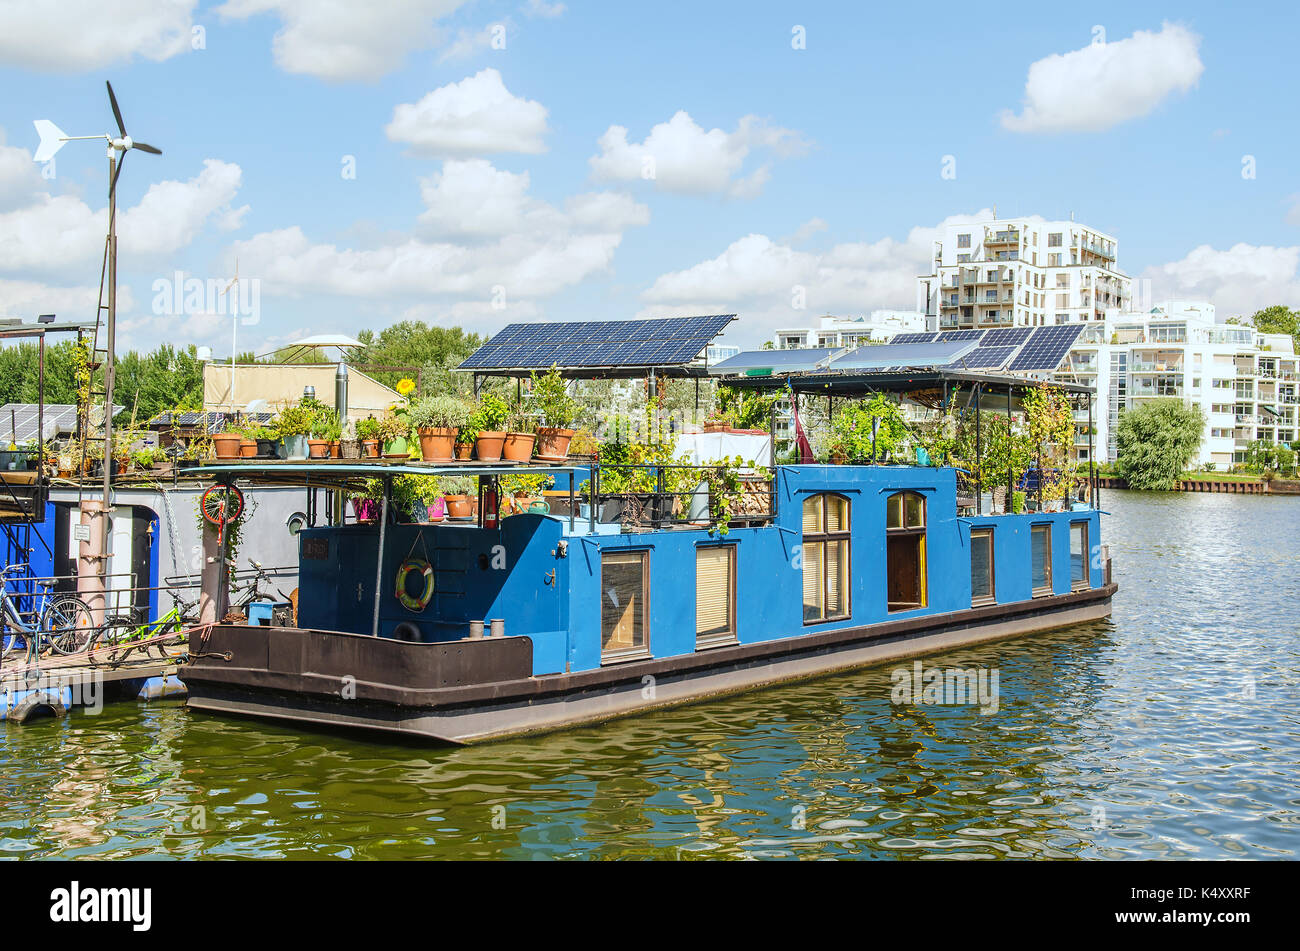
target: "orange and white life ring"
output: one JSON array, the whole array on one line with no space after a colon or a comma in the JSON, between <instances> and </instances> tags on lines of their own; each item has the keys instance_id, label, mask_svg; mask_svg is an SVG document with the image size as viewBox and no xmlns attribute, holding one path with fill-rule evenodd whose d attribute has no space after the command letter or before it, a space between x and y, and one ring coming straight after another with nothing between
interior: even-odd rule
<instances>
[{"instance_id":1,"label":"orange and white life ring","mask_svg":"<svg viewBox=\"0 0 1300 951\"><path fill-rule=\"evenodd\" d=\"M396 576L395 595L404 608L413 612L420 612L427 608L435 589L433 569L425 559L417 558L407 558L398 569ZM410 594L407 585L408 578L413 573L419 573L423 578L423 590L418 597Z\"/></svg>"}]
</instances>

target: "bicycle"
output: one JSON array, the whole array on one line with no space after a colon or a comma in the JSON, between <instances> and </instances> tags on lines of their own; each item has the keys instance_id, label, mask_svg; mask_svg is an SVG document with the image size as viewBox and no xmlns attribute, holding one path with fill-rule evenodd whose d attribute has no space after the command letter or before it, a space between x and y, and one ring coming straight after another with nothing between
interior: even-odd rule
<instances>
[{"instance_id":1,"label":"bicycle","mask_svg":"<svg viewBox=\"0 0 1300 951\"><path fill-rule=\"evenodd\" d=\"M124 648L121 659L125 659L133 650L142 649L147 653L153 644L139 644L165 634L180 632L198 623L198 600L188 600L172 592L173 606L152 622L140 621L138 611L128 615L115 615L108 618L92 635L87 646L88 650L105 647ZM109 655L110 664L118 660L118 655L114 652Z\"/></svg>"},{"instance_id":2,"label":"bicycle","mask_svg":"<svg viewBox=\"0 0 1300 951\"><path fill-rule=\"evenodd\" d=\"M0 657L5 659L22 644L31 663L47 650L63 655L76 653L84 648L95 633L92 612L87 603L78 596L64 593L53 594L51 582L38 580L30 574L30 564L9 565L0 571ZM32 590L24 592L10 590L13 582L28 584ZM32 606L24 611L22 600L30 600ZM28 573L26 578L17 577L22 573Z\"/></svg>"}]
</instances>

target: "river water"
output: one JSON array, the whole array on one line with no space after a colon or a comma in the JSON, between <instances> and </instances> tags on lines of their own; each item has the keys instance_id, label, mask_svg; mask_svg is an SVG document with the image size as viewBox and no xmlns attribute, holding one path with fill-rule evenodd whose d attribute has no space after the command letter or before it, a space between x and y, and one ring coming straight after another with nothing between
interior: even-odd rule
<instances>
[{"instance_id":1,"label":"river water","mask_svg":"<svg viewBox=\"0 0 1300 951\"><path fill-rule=\"evenodd\" d=\"M193 714L177 703L109 705L102 713L0 728L0 857L704 858L1294 858L1300 845L1300 654L1296 607L1300 600L1300 499L1227 495L1105 492L1102 540L1111 546L1119 589L1112 619L929 659L926 664L997 670L1001 701L993 714L968 705L891 704L890 668L876 669L548 736L466 749L410 748Z\"/></svg>"}]
</instances>

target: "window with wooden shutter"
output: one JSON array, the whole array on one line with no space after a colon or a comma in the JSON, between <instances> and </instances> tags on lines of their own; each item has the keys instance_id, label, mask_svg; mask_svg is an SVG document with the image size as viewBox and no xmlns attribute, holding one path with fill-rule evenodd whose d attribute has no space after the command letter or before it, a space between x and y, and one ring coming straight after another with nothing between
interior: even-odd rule
<instances>
[{"instance_id":1,"label":"window with wooden shutter","mask_svg":"<svg viewBox=\"0 0 1300 951\"><path fill-rule=\"evenodd\" d=\"M736 545L721 546L704 546L697 548L696 604L697 608L697 648L735 641L736 636L735 621L735 569Z\"/></svg>"},{"instance_id":2,"label":"window with wooden shutter","mask_svg":"<svg viewBox=\"0 0 1300 951\"><path fill-rule=\"evenodd\" d=\"M648 600L648 551L610 552L602 552L601 567L601 623L602 653L604 659L617 659L622 655L642 655L648 652L648 631L649 623Z\"/></svg>"},{"instance_id":3,"label":"window with wooden shutter","mask_svg":"<svg viewBox=\"0 0 1300 951\"><path fill-rule=\"evenodd\" d=\"M804 501L802 510L803 616L805 623L818 623L822 621L849 617L851 613L849 588L850 570L850 503L846 497L829 493L808 496Z\"/></svg>"}]
</instances>

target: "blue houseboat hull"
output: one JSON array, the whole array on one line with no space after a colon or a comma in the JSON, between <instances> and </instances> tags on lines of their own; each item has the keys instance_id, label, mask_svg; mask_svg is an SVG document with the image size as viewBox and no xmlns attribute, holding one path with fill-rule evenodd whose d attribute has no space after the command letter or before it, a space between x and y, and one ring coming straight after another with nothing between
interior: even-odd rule
<instances>
[{"instance_id":1,"label":"blue houseboat hull","mask_svg":"<svg viewBox=\"0 0 1300 951\"><path fill-rule=\"evenodd\" d=\"M221 625L193 634L184 678L192 708L328 727L356 728L456 744L556 729L1095 620L1108 615L1114 590L1096 509L991 516L959 511L955 472L948 467L779 466L773 489L776 507L769 519L721 534L703 525L634 532L564 516L525 514L504 518L498 527L405 524L375 525L337 525L302 531L297 627ZM423 598L397 587L413 560L431 580ZM498 618L504 634L478 637L479 625Z\"/></svg>"},{"instance_id":2,"label":"blue houseboat hull","mask_svg":"<svg viewBox=\"0 0 1300 951\"><path fill-rule=\"evenodd\" d=\"M576 673L530 676L532 640L525 636L481 639L450 645L412 643L339 632L226 625L214 628L204 644L191 643L191 652L228 655L230 660L190 667L185 674L191 708L217 713L250 716L319 727L373 731L447 744L465 745L517 735L552 731L748 691L1082 623L1109 616L1114 584L1102 588L1051 597L1016 606L989 605L960 612L710 650L684 658L641 661Z\"/></svg>"}]
</instances>

